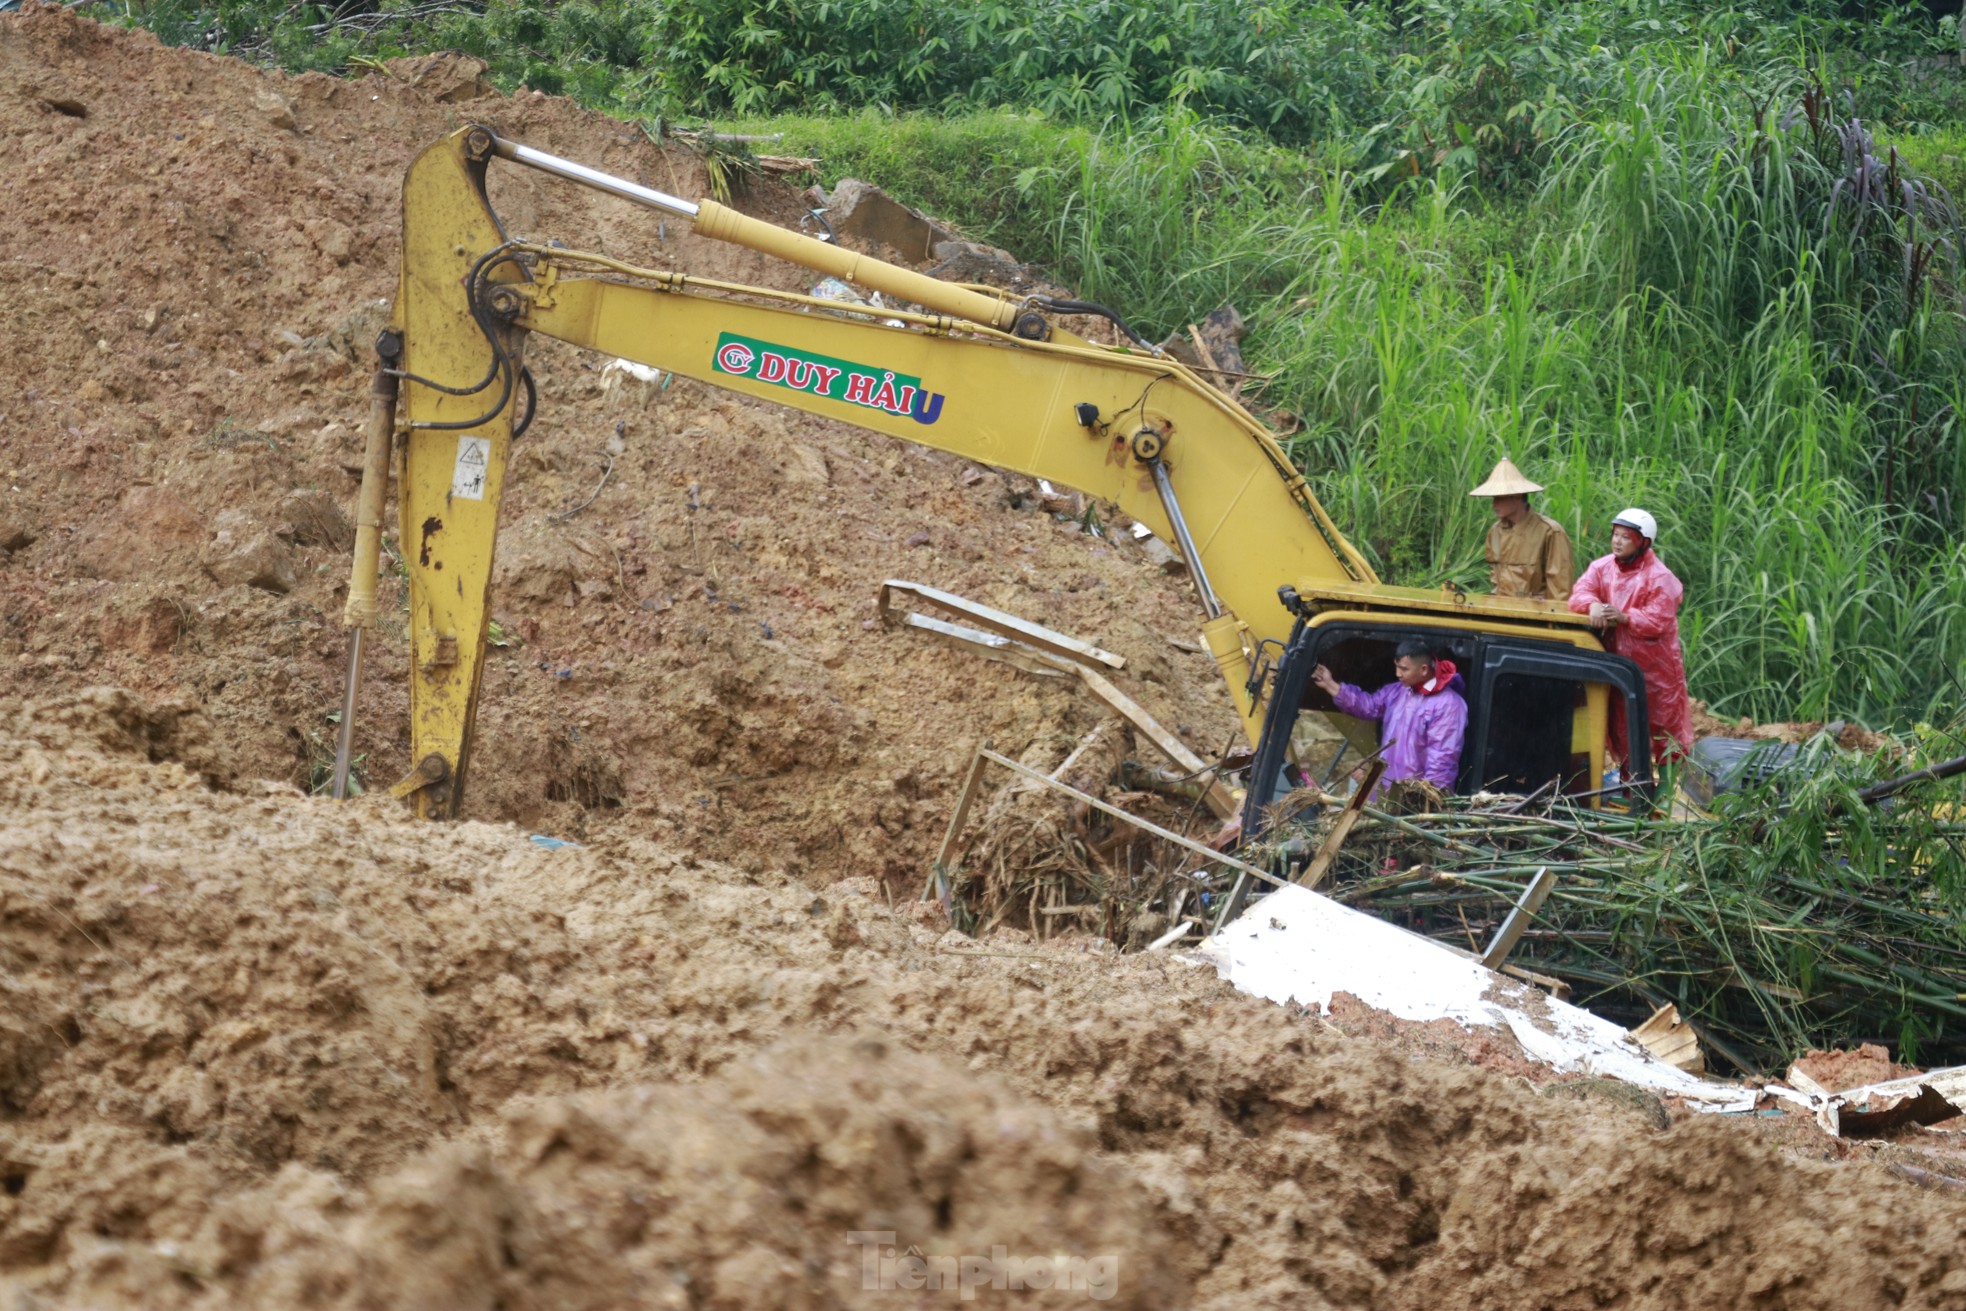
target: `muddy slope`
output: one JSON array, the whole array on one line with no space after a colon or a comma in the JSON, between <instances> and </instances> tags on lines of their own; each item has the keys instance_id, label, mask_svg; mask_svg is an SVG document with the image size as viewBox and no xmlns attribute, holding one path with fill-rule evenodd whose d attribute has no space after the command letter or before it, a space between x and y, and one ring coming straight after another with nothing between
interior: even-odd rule
<instances>
[{"instance_id":1,"label":"muddy slope","mask_svg":"<svg viewBox=\"0 0 1966 1311\"><path fill-rule=\"evenodd\" d=\"M1686 1118L1661 1133L1632 1106L1539 1098L1528 1081L1429 1059L1243 995L1177 960L967 940L871 898L871 879L824 889L693 859L639 838L549 852L506 825L415 826L378 802L344 808L276 787L218 794L200 780L207 745L195 713L157 713L123 693L97 692L0 710L0 979L0 1286L77 1306L818 1306L862 1304L866 1233L894 1232L900 1255L1077 1258L1082 1280L1110 1256L1120 1305L1404 1307L1966 1306L1966 1209L1872 1170L1789 1161L1716 1118Z\"/></svg>"},{"instance_id":2,"label":"muddy slope","mask_svg":"<svg viewBox=\"0 0 1966 1311\"><path fill-rule=\"evenodd\" d=\"M359 81L280 76L38 8L0 18L0 137L25 203L8 206L13 272L0 323L12 349L0 385L0 665L24 692L104 682L200 704L219 730L228 773L315 783L328 755L345 651L340 622L372 341L396 279L401 174L415 151L466 121L678 195L708 192L695 156L559 99L493 96L451 62L412 62ZM514 453L493 595L504 641L487 668L468 813L574 836L614 822L757 868L839 862L913 881L941 827L968 745L986 735L1015 750L1052 735L1068 742L1098 720L1085 697L875 625L874 597L884 577L909 577L1038 618L1129 656L1128 690L1207 750L1235 728L1211 661L1168 640L1192 640L1198 613L1182 582L1162 576L1132 541L1091 538L978 466L680 380L662 389L603 376L601 360L540 339L528 355L541 387L541 416ZM518 168L494 169L493 195L509 230L721 279L803 291L811 274L689 233L629 205ZM403 594L389 578L359 717L366 779L386 786L407 772ZM793 186L772 181L739 200L752 213L794 224L803 209Z\"/></svg>"}]
</instances>

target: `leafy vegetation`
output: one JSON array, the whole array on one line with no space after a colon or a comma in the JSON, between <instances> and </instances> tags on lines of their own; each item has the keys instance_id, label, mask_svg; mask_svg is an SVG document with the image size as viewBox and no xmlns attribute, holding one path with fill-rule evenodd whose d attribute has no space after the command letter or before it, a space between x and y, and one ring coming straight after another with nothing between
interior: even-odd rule
<instances>
[{"instance_id":1,"label":"leafy vegetation","mask_svg":"<svg viewBox=\"0 0 1966 1311\"><path fill-rule=\"evenodd\" d=\"M1807 1048L1887 1041L1906 1060L1950 1065L1966 1058L1966 1008L1956 984L1966 964L1966 826L1956 811L1957 782L1918 783L1898 789L1883 806L1866 792L1928 760L1928 748L1956 754L1956 737L1929 733L1869 757L1854 756L1819 736L1757 786L1716 797L1713 816L1642 819L1561 804L1524 810L1451 797L1401 817L1370 816L1351 834L1335 864L1331 895L1457 945L1486 939L1541 870L1558 874L1553 892L1511 962L1570 983L1590 1008L1635 1025L1659 1005L1674 1003L1710 1048L1744 1073L1776 1073ZM1283 827L1269 841L1315 851L1319 836Z\"/></svg>"},{"instance_id":2,"label":"leafy vegetation","mask_svg":"<svg viewBox=\"0 0 1966 1311\"><path fill-rule=\"evenodd\" d=\"M1119 3L1108 0L867 0L432 4L422 0L345 0L334 8L266 0L124 0L92 11L149 26L165 38L316 69L442 47L480 54L506 87L523 83L656 124L711 116L824 158L827 176L864 175L1004 246L1161 333L1232 301L1254 326L1249 358L1271 380L1261 393L1334 516L1397 582L1477 581L1485 506L1464 493L1505 452L1550 486L1539 506L1568 525L1582 555L1596 554L1615 510L1641 503L1662 520L1661 552L1689 587L1683 622L1694 690L1723 714L1911 721L1959 700L1966 652L1966 447L1958 418L1966 377L1958 263L1961 231L1945 184L1960 180L1966 82L1939 58L1958 47L1956 25L1915 8L1747 10L1663 0L1411 0Z\"/></svg>"}]
</instances>

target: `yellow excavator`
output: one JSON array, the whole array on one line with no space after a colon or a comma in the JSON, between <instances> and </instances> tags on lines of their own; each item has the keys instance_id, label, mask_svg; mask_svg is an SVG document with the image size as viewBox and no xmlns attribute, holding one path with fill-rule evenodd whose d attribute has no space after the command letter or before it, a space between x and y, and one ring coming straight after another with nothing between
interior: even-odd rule
<instances>
[{"instance_id":1,"label":"yellow excavator","mask_svg":"<svg viewBox=\"0 0 1966 1311\"><path fill-rule=\"evenodd\" d=\"M1178 547L1200 599L1202 639L1221 669L1255 754L1244 804L1244 835L1254 835L1287 777L1299 714L1326 713L1355 740L1370 743L1369 726L1346 720L1309 677L1317 664L1365 687L1385 682L1397 643L1418 637L1464 672L1471 711L1458 788L1600 793L1609 716L1626 715L1629 741L1647 743L1645 691L1636 665L1604 650L1584 619L1555 603L1386 586L1330 520L1272 433L1245 408L1096 305L942 281L704 201L685 201L468 126L422 150L406 173L400 282L374 374L353 572L344 619L352 634L333 790L346 795L363 637L374 623L384 496L393 471L399 490L399 536L409 581L412 772L393 789L427 818L456 816L466 780L490 614L489 588L509 447L539 403L524 357L528 337L542 335L1079 490L1118 508ZM487 197L488 168L530 168L694 224L694 232L789 261L887 298L879 308L699 278L506 235ZM1057 320L1089 313L1111 318L1132 344L1106 347L1066 330ZM1627 761L1623 787L1648 791L1651 762Z\"/></svg>"}]
</instances>

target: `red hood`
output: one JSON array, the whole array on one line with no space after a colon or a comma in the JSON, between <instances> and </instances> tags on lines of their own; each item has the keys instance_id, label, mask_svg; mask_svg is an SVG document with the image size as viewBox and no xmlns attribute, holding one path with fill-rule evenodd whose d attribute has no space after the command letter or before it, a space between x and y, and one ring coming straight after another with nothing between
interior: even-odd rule
<instances>
[{"instance_id":1,"label":"red hood","mask_svg":"<svg viewBox=\"0 0 1966 1311\"><path fill-rule=\"evenodd\" d=\"M1465 685L1452 661L1444 659L1434 661L1434 672L1432 677L1417 689L1420 694L1430 696L1451 688L1458 690Z\"/></svg>"}]
</instances>

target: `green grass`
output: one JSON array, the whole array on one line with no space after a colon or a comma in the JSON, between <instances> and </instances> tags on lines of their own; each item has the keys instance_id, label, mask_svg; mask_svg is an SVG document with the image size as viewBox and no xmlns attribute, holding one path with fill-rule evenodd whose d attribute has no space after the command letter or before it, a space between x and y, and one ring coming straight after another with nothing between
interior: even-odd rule
<instances>
[{"instance_id":1,"label":"green grass","mask_svg":"<svg viewBox=\"0 0 1966 1311\"><path fill-rule=\"evenodd\" d=\"M1687 72L1660 69L1632 76L1621 112L1572 128L1535 201L1518 216L1533 231L1531 259L1513 265L1482 249L1480 217L1455 213L1456 194L1437 182L1406 206L1356 210L1328 228L1298 232L1301 312L1264 333L1258 360L1281 375L1273 394L1309 422L1295 449L1332 511L1401 581L1472 580L1484 507L1458 494L1505 452L1550 486L1542 507L1567 524L1585 554L1601 553L1609 517L1627 503L1652 508L1662 523L1660 551L1689 587L1684 621L1694 690L1722 711L1766 718L1853 715L1879 721L1924 716L1960 695L1955 676L1966 656L1966 559L1957 491L1966 461L1954 416L1966 373L1958 302L1949 282L1928 279L1908 289L1897 264L1905 216L1878 212L1862 230L1838 178L1840 143L1716 107Z\"/></svg>"},{"instance_id":2,"label":"green grass","mask_svg":"<svg viewBox=\"0 0 1966 1311\"><path fill-rule=\"evenodd\" d=\"M1956 124L1948 127L1925 127L1917 131L1879 133L1884 140L1899 151L1914 168L1948 190L1955 199L1966 199L1966 125Z\"/></svg>"}]
</instances>

